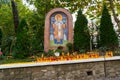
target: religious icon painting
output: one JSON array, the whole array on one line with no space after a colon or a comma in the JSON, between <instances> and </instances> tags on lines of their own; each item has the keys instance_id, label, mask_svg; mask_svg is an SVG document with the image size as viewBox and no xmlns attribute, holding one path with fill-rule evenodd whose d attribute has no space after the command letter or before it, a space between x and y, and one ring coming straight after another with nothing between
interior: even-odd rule
<instances>
[{"instance_id":1,"label":"religious icon painting","mask_svg":"<svg viewBox=\"0 0 120 80\"><path fill-rule=\"evenodd\" d=\"M64 48L63 49L63 50L67 50L67 48L66 44L69 43L73 43L73 24L72 20L73 20L72 16L69 11L69 10L62 8L57 8L50 10L47 14L45 20L44 36L44 51L47 52L50 50L55 50L60 47Z\"/></svg>"},{"instance_id":2,"label":"religious icon painting","mask_svg":"<svg viewBox=\"0 0 120 80\"><path fill-rule=\"evenodd\" d=\"M64 13L60 12L56 12L58 13L55 13L51 16L50 21L50 46L65 46L66 45L68 41L67 42L68 38L68 32L67 21L67 17Z\"/></svg>"}]
</instances>

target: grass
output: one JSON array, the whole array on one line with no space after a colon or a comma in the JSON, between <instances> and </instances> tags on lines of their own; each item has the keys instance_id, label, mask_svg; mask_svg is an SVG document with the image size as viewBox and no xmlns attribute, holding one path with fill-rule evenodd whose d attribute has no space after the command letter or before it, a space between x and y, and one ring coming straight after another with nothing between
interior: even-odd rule
<instances>
[{"instance_id":1,"label":"grass","mask_svg":"<svg viewBox=\"0 0 120 80\"><path fill-rule=\"evenodd\" d=\"M4 64L15 63L30 62L31 62L35 60L36 59L32 58L20 59L8 58L3 58L5 59L0 59L0 64Z\"/></svg>"}]
</instances>

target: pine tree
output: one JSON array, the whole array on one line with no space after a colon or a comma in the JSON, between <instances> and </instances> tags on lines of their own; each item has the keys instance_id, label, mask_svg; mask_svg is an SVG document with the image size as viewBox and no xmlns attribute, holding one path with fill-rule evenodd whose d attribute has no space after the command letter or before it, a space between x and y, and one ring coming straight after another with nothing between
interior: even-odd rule
<instances>
[{"instance_id":1,"label":"pine tree","mask_svg":"<svg viewBox=\"0 0 120 80\"><path fill-rule=\"evenodd\" d=\"M90 37L87 25L88 22L86 18L82 13L81 8L78 12L77 21L76 19L74 30L74 50L77 51L84 50L82 49L87 50L89 47L90 43L89 43L90 41Z\"/></svg>"},{"instance_id":2,"label":"pine tree","mask_svg":"<svg viewBox=\"0 0 120 80\"><path fill-rule=\"evenodd\" d=\"M16 40L13 50L13 57L16 58L25 58L29 56L30 54L30 42L28 34L27 35L28 30L28 26L25 19L22 19L18 27L16 35Z\"/></svg>"},{"instance_id":3,"label":"pine tree","mask_svg":"<svg viewBox=\"0 0 120 80\"><path fill-rule=\"evenodd\" d=\"M100 25L100 42L99 42L101 47L112 48L113 50L113 48L118 46L118 39L117 34L116 34L112 23L110 14L109 14L108 10L104 4L101 20Z\"/></svg>"}]
</instances>

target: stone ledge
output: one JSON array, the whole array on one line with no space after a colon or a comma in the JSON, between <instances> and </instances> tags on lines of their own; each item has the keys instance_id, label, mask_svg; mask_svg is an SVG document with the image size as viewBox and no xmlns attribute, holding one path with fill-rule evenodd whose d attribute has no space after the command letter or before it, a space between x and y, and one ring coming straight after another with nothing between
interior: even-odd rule
<instances>
[{"instance_id":1,"label":"stone ledge","mask_svg":"<svg viewBox=\"0 0 120 80\"><path fill-rule=\"evenodd\" d=\"M0 69L4 69L13 68L28 67L41 66L54 65L67 64L81 63L92 62L105 61L119 60L120 60L120 56L113 56L115 57L103 58L96 58L86 59L76 60L62 61L48 62L32 62L18 63L8 64L4 64L0 65Z\"/></svg>"}]
</instances>

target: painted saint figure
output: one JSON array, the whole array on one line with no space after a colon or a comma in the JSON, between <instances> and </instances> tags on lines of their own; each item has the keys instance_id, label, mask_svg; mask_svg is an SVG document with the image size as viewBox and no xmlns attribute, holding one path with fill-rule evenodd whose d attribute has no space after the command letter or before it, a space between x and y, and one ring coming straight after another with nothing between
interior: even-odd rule
<instances>
[{"instance_id":1,"label":"painted saint figure","mask_svg":"<svg viewBox=\"0 0 120 80\"><path fill-rule=\"evenodd\" d=\"M52 26L54 30L53 32L54 36L54 43L57 44L63 44L64 34L65 25L62 20L62 18L63 18L61 14L56 14L55 17L55 21L52 25Z\"/></svg>"}]
</instances>

